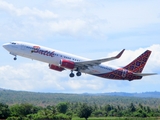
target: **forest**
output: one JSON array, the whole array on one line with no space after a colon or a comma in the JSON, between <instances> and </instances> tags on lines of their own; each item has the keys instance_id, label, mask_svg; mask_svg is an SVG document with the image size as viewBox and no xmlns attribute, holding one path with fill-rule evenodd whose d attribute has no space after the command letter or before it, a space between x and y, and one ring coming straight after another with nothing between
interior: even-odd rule
<instances>
[{"instance_id":1,"label":"forest","mask_svg":"<svg viewBox=\"0 0 160 120\"><path fill-rule=\"evenodd\" d=\"M131 105L124 107L125 106L115 105L106 104L104 105L99 105L95 104L93 105L89 105L86 103L77 102L75 103L65 102L61 102L56 105L50 105L45 107L37 106L33 105L28 103L16 104L9 106L3 103L0 103L0 119L13 120L63 120L70 120L76 117L83 118L87 120L90 117L103 118L112 117L125 118L123 117L130 118L153 118L158 119L160 115L160 109L158 108L152 108L148 106L145 106L141 104L136 105L132 103L129 104Z\"/></svg>"},{"instance_id":2,"label":"forest","mask_svg":"<svg viewBox=\"0 0 160 120\"><path fill-rule=\"evenodd\" d=\"M104 118L106 119L111 117L120 119L121 118L141 118L158 119L160 116L160 98L144 97L134 97L130 95L128 96L122 96L103 94L73 94L51 93L39 93L19 91L5 90L0 90L0 119L15 120L72 120L80 120L80 119L81 118L86 119L94 118L99 119ZM76 118L80 118L79 119L75 119Z\"/></svg>"}]
</instances>

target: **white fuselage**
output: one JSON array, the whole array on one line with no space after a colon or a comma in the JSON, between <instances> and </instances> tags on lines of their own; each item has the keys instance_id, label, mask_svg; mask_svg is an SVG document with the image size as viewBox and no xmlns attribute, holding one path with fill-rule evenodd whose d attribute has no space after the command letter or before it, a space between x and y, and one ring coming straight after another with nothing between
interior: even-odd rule
<instances>
[{"instance_id":1,"label":"white fuselage","mask_svg":"<svg viewBox=\"0 0 160 120\"><path fill-rule=\"evenodd\" d=\"M102 63L112 60L117 59L123 54L123 53L125 49L124 49L117 55L113 57L92 60L78 56L71 54L52 49L45 47L39 45L22 42L14 41L16 42L12 42L4 44L3 43L3 47L11 53L9 54L15 55L14 60L18 59L16 57L17 55L44 62L48 63L50 68L51 69L59 71L63 71L65 69L69 69L72 71L69 75L70 77L74 77L74 75L73 71L77 71L76 75L81 77L81 72L101 77L110 79L123 80L127 80L131 81L136 79L140 79L144 76L153 75L155 75L155 73L141 73L152 51L148 50L147 50L134 60L124 67L114 67L108 66Z\"/></svg>"},{"instance_id":2,"label":"white fuselage","mask_svg":"<svg viewBox=\"0 0 160 120\"><path fill-rule=\"evenodd\" d=\"M75 62L90 60L90 59L85 58L70 54L56 50L41 46L40 45L32 44L24 42L19 42L15 41L17 42L6 43L8 44L3 45L10 53L11 54L16 56L17 55L28 58L33 59L44 62L51 64L53 64L57 66L59 66L61 58L62 59L64 59L69 60ZM119 68L111 66L113 67L103 65L105 64L100 64L100 65L88 67L90 68L83 70L81 70L81 72L95 75L98 74L108 73L113 71ZM36 49L37 47L40 48L35 51L33 51L35 47Z\"/></svg>"}]
</instances>

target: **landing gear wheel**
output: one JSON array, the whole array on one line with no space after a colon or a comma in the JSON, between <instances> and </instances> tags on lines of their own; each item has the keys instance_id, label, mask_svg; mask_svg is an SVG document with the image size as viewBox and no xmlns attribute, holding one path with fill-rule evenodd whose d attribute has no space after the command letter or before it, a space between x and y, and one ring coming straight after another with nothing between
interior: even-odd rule
<instances>
[{"instance_id":1,"label":"landing gear wheel","mask_svg":"<svg viewBox=\"0 0 160 120\"><path fill-rule=\"evenodd\" d=\"M74 77L74 73L70 73L69 75L70 77Z\"/></svg>"},{"instance_id":2,"label":"landing gear wheel","mask_svg":"<svg viewBox=\"0 0 160 120\"><path fill-rule=\"evenodd\" d=\"M15 58L14 56L14 60L17 60L16 56Z\"/></svg>"},{"instance_id":3,"label":"landing gear wheel","mask_svg":"<svg viewBox=\"0 0 160 120\"><path fill-rule=\"evenodd\" d=\"M76 74L77 76L81 76L81 72L77 72Z\"/></svg>"}]
</instances>

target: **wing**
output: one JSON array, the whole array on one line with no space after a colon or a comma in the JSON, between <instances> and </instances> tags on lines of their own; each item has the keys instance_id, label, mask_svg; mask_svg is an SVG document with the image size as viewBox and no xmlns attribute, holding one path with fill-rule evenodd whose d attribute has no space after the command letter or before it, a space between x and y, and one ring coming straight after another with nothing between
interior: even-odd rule
<instances>
[{"instance_id":1,"label":"wing","mask_svg":"<svg viewBox=\"0 0 160 120\"><path fill-rule=\"evenodd\" d=\"M116 59L120 58L123 53L125 49L123 49L119 54L113 57L108 58L104 58L95 60L84 61L80 62L75 62L76 69L77 68L82 69L85 70L83 69L88 69L88 67L90 67L98 65L104 62L110 61Z\"/></svg>"}]
</instances>

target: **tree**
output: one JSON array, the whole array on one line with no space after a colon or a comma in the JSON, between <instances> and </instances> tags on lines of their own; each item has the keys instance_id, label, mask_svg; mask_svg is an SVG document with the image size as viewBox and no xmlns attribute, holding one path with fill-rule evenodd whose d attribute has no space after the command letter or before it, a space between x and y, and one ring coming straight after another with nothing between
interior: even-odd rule
<instances>
[{"instance_id":1,"label":"tree","mask_svg":"<svg viewBox=\"0 0 160 120\"><path fill-rule=\"evenodd\" d=\"M50 106L50 105L46 107L48 110L52 111L52 114L56 114L56 107L54 106Z\"/></svg>"},{"instance_id":2,"label":"tree","mask_svg":"<svg viewBox=\"0 0 160 120\"><path fill-rule=\"evenodd\" d=\"M58 112L61 113L65 114L68 108L68 104L66 102L62 102L58 104L57 107Z\"/></svg>"},{"instance_id":3,"label":"tree","mask_svg":"<svg viewBox=\"0 0 160 120\"><path fill-rule=\"evenodd\" d=\"M104 109L107 113L108 112L112 110L112 106L108 104L104 107Z\"/></svg>"},{"instance_id":4,"label":"tree","mask_svg":"<svg viewBox=\"0 0 160 120\"><path fill-rule=\"evenodd\" d=\"M136 110L136 108L134 104L132 102L129 106L129 111L131 112L135 112Z\"/></svg>"},{"instance_id":5,"label":"tree","mask_svg":"<svg viewBox=\"0 0 160 120\"><path fill-rule=\"evenodd\" d=\"M105 115L108 116L109 112L112 110L112 106L108 104L104 106Z\"/></svg>"},{"instance_id":6,"label":"tree","mask_svg":"<svg viewBox=\"0 0 160 120\"><path fill-rule=\"evenodd\" d=\"M38 109L38 108L30 104L24 103L26 104L19 104L21 105L17 104L16 104L10 107L11 115L16 117L20 116L24 116L23 117L28 115L29 114L37 113Z\"/></svg>"},{"instance_id":7,"label":"tree","mask_svg":"<svg viewBox=\"0 0 160 120\"><path fill-rule=\"evenodd\" d=\"M10 112L8 105L1 103L0 104L0 119L6 119L8 116L9 118Z\"/></svg>"},{"instance_id":8,"label":"tree","mask_svg":"<svg viewBox=\"0 0 160 120\"><path fill-rule=\"evenodd\" d=\"M92 113L95 117L99 117L103 116L103 111L101 110L96 110Z\"/></svg>"},{"instance_id":9,"label":"tree","mask_svg":"<svg viewBox=\"0 0 160 120\"><path fill-rule=\"evenodd\" d=\"M85 103L81 105L78 112L78 116L81 118L85 118L87 120L89 116L90 116L92 112L92 108Z\"/></svg>"}]
</instances>

